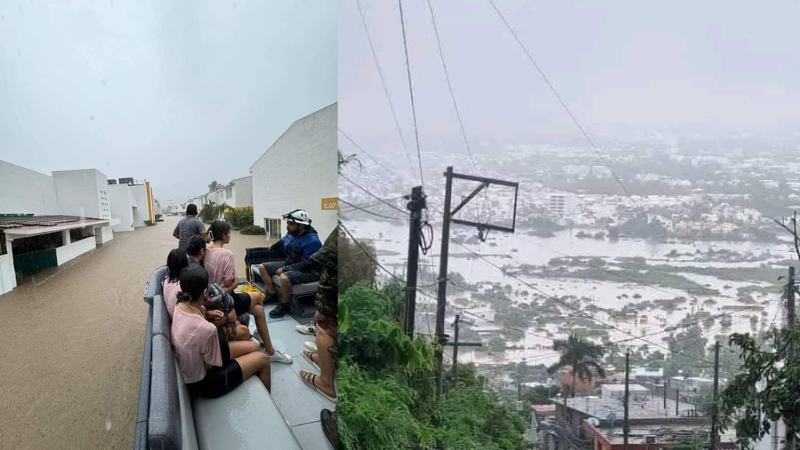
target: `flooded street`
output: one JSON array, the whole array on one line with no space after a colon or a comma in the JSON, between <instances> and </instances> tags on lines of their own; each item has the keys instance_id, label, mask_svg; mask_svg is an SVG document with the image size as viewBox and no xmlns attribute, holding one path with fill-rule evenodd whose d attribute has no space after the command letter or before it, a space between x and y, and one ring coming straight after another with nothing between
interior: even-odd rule
<instances>
[{"instance_id":1,"label":"flooded street","mask_svg":"<svg viewBox=\"0 0 800 450\"><path fill-rule=\"evenodd\" d=\"M0 310L6 326L5 339L0 347L0 398L4 399L0 412L0 440L3 448L129 448L133 442L147 311L147 305L142 299L145 284L152 270L165 263L167 253L179 243L172 235L178 217L166 217L165 222L126 233L115 233L112 242L62 266L25 278L15 290L0 296ZM243 236L235 231L228 248L236 254L238 276L244 277L244 248L265 246L264 236Z\"/></svg>"}]
</instances>

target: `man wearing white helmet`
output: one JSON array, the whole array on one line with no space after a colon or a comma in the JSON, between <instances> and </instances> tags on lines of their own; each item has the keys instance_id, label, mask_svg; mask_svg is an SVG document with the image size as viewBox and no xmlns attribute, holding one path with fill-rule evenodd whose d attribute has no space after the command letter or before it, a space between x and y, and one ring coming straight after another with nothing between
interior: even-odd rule
<instances>
[{"instance_id":1,"label":"man wearing white helmet","mask_svg":"<svg viewBox=\"0 0 800 450\"><path fill-rule=\"evenodd\" d=\"M270 317L276 318L284 316L290 309L288 302L293 290L293 285L309 283L318 281L320 277L319 268L311 261L311 256L321 248L322 244L315 229L311 225L311 220L305 210L298 209L284 215L283 218L286 222L287 233L282 239L271 246L270 252L285 253L286 259L282 262L267 262L258 267L260 275L265 281L271 280L273 275L279 275L281 287L281 302L270 313ZM264 303L275 301L279 298L272 282L264 282L268 293Z\"/></svg>"}]
</instances>

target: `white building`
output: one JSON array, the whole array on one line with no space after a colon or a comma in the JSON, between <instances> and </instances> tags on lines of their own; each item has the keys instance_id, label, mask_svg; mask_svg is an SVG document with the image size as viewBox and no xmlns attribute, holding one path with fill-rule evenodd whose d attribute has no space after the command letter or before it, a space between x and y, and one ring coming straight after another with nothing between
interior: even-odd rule
<instances>
[{"instance_id":1,"label":"white building","mask_svg":"<svg viewBox=\"0 0 800 450\"><path fill-rule=\"evenodd\" d=\"M286 231L280 217L295 209L306 209L322 241L337 226L338 192L337 126L338 114L337 104L335 103L293 123L261 157L251 166L253 193L254 223L267 229L267 239L281 236Z\"/></svg>"},{"instance_id":2,"label":"white building","mask_svg":"<svg viewBox=\"0 0 800 450\"><path fill-rule=\"evenodd\" d=\"M95 169L56 171L52 172L55 184L59 210L59 214L94 218L111 219L111 214L107 189L108 185L107 178L104 174Z\"/></svg>"},{"instance_id":3,"label":"white building","mask_svg":"<svg viewBox=\"0 0 800 450\"><path fill-rule=\"evenodd\" d=\"M155 215L159 213L149 182L144 182L144 184L135 185L119 184L113 184L107 186L111 201L112 216L120 219L120 223L114 226L114 231L119 232L133 231L133 229L146 226L145 220L155 221Z\"/></svg>"},{"instance_id":4,"label":"white building","mask_svg":"<svg viewBox=\"0 0 800 450\"><path fill-rule=\"evenodd\" d=\"M0 214L19 214L52 215L59 214L58 202L55 184L53 177L0 160Z\"/></svg>"},{"instance_id":5,"label":"white building","mask_svg":"<svg viewBox=\"0 0 800 450\"><path fill-rule=\"evenodd\" d=\"M227 184L221 185L214 191L195 198L194 200L201 202L196 204L200 209L204 203L212 202L218 205L225 203L233 208L253 207L252 175L233 180Z\"/></svg>"},{"instance_id":6,"label":"white building","mask_svg":"<svg viewBox=\"0 0 800 450\"><path fill-rule=\"evenodd\" d=\"M144 226L144 220L153 220L158 208L148 182L138 186L109 185L106 175L95 169L55 171L49 176L0 160L0 295L17 286L17 277L60 265L94 249L113 239L113 230L127 231L133 226Z\"/></svg>"}]
</instances>

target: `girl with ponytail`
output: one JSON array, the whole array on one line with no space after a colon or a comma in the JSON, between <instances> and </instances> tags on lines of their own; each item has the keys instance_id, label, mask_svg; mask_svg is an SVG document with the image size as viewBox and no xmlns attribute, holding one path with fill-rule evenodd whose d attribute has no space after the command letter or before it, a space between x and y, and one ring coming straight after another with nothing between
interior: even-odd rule
<instances>
[{"instance_id":1,"label":"girl with ponytail","mask_svg":"<svg viewBox=\"0 0 800 450\"><path fill-rule=\"evenodd\" d=\"M251 341L221 342L217 335L217 327L206 320L206 311L202 304L207 295L209 280L207 271L202 266L194 265L183 270L180 274L180 291L176 296L177 304L175 308L171 330L173 348L180 367L181 375L189 390L195 394L208 398L215 398L230 392L252 375L257 375L268 390L271 389L269 357L260 351L257 343Z\"/></svg>"},{"instance_id":2,"label":"girl with ponytail","mask_svg":"<svg viewBox=\"0 0 800 450\"><path fill-rule=\"evenodd\" d=\"M207 270L211 280L210 301L205 304L208 309L223 309L226 314L235 315L239 322L245 325L249 324L250 314L254 318L260 339L272 362L279 362L285 364L292 364L292 358L286 354L274 348L271 341L261 294L256 292L244 293L234 292L238 285L238 279L235 269L235 260L233 252L223 247L231 241L231 226L226 222L217 220L212 223L209 229L213 244L205 250L204 266ZM226 340L250 340L249 327L237 325L237 329L229 332L226 336ZM230 299L234 313L222 306Z\"/></svg>"}]
</instances>

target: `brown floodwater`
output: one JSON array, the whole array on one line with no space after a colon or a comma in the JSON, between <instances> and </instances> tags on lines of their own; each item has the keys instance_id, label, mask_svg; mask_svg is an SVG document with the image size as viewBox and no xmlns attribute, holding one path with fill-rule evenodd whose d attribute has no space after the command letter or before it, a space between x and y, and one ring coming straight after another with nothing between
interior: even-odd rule
<instances>
[{"instance_id":1,"label":"brown floodwater","mask_svg":"<svg viewBox=\"0 0 800 450\"><path fill-rule=\"evenodd\" d=\"M0 346L0 445L4 448L130 448L133 443L147 312L147 304L142 300L145 284L154 268L164 264L168 253L179 242L172 235L178 217L166 217L164 222L125 233L114 233L114 239L104 246L56 268L25 278L15 290L0 296L0 316L6 328ZM235 253L238 276L244 277L244 248L266 246L264 236L245 236L233 231L232 241L226 247Z\"/></svg>"}]
</instances>

